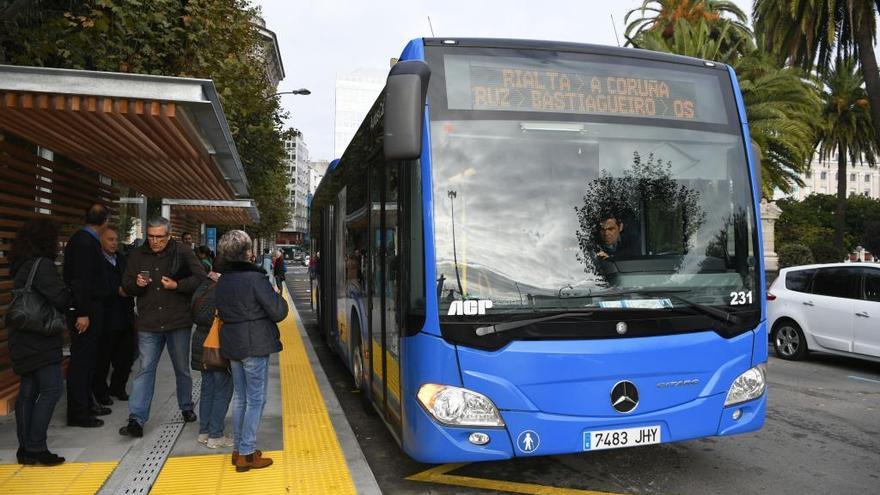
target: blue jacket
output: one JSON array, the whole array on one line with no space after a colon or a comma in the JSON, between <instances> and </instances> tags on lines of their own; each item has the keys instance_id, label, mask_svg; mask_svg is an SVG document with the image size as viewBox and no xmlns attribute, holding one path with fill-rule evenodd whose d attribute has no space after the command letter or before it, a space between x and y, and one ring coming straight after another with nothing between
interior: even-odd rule
<instances>
[{"instance_id":1,"label":"blue jacket","mask_svg":"<svg viewBox=\"0 0 880 495\"><path fill-rule=\"evenodd\" d=\"M265 356L282 350L277 322L282 321L288 314L288 305L283 296L275 292L262 268L252 263L242 262L231 262L226 264L215 291L215 302L218 313L223 323L220 333L221 355L227 359L240 360L249 357Z\"/></svg>"}]
</instances>

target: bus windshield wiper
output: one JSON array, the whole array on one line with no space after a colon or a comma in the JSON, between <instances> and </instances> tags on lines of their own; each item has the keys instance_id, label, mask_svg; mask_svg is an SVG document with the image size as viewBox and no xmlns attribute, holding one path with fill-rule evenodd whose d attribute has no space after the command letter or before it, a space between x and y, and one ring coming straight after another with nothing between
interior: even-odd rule
<instances>
[{"instance_id":1,"label":"bus windshield wiper","mask_svg":"<svg viewBox=\"0 0 880 495\"><path fill-rule=\"evenodd\" d=\"M546 316L506 322L498 323L491 325L478 327L475 332L477 336L483 336L512 330L524 327L532 324L574 316L588 316L593 314L593 311L567 311Z\"/></svg>"}]
</instances>

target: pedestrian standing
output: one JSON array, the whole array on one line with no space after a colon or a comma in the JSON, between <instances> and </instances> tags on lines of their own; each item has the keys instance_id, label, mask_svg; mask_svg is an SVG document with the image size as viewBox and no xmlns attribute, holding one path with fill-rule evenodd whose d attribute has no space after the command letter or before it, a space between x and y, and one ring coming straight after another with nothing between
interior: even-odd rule
<instances>
[{"instance_id":1,"label":"pedestrian standing","mask_svg":"<svg viewBox=\"0 0 880 495\"><path fill-rule=\"evenodd\" d=\"M155 386L156 371L163 348L167 345L176 378L177 401L185 422L194 422L197 418L192 400L192 381L188 366L191 338L192 319L189 306L192 294L205 278L205 272L192 250L181 246L171 238L170 223L167 218L157 217L147 223L147 243L131 252L123 278L123 288L126 293L137 297L137 309L136 324L140 367L133 380L128 423L118 431L122 435L137 437L143 436L143 427L148 419Z\"/></svg>"},{"instance_id":2,"label":"pedestrian standing","mask_svg":"<svg viewBox=\"0 0 880 495\"><path fill-rule=\"evenodd\" d=\"M86 225L69 238L64 253L63 278L65 283L72 292L74 312L70 333L70 358L67 371L67 425L78 427L100 427L104 422L95 416L111 414L110 408L92 404L92 390L103 323L103 301L111 291L108 286L104 259L99 238L108 225L109 210L102 204L94 204L86 211Z\"/></svg>"},{"instance_id":3,"label":"pedestrian standing","mask_svg":"<svg viewBox=\"0 0 880 495\"><path fill-rule=\"evenodd\" d=\"M128 400L126 388L134 358L134 301L122 288L122 277L126 267L126 257L119 251L118 234L113 228L107 228L101 236L101 245L110 292L103 302L104 315L103 319L104 325L99 348L95 377L92 388L95 399L101 405L112 405L111 395L122 401ZM107 379L111 364L113 369L108 387Z\"/></svg>"},{"instance_id":4,"label":"pedestrian standing","mask_svg":"<svg viewBox=\"0 0 880 495\"><path fill-rule=\"evenodd\" d=\"M262 268L271 282L275 285L275 279L273 275L274 271L274 260L273 253L268 249L264 249L263 255L261 256L260 263Z\"/></svg>"},{"instance_id":5,"label":"pedestrian standing","mask_svg":"<svg viewBox=\"0 0 880 495\"><path fill-rule=\"evenodd\" d=\"M215 298L215 290L220 276L219 272L211 272L192 296L192 314L196 328L193 333L191 366L193 370L201 372L201 389L199 407L199 427L198 442L212 449L233 446L233 440L224 435L224 424L233 391L232 377L227 367L217 367L206 365L203 360L204 344L213 323L216 311Z\"/></svg>"},{"instance_id":6,"label":"pedestrian standing","mask_svg":"<svg viewBox=\"0 0 880 495\"><path fill-rule=\"evenodd\" d=\"M275 281L275 285L279 293L283 293L282 289L285 285L286 273L286 266L281 251L275 251L274 254L273 269L273 273Z\"/></svg>"},{"instance_id":7,"label":"pedestrian standing","mask_svg":"<svg viewBox=\"0 0 880 495\"><path fill-rule=\"evenodd\" d=\"M217 286L215 300L219 316L223 322L220 333L221 355L229 360L233 378L233 424L234 440L233 461L238 472L267 467L273 463L271 459L262 457L262 452L256 449L256 441L267 393L269 360L271 354L279 352L282 348L277 323L286 317L288 310L286 299L274 290L260 267L254 263L253 244L248 234L240 230L233 230L226 233L218 242L218 257L223 260L223 274Z\"/></svg>"},{"instance_id":8,"label":"pedestrian standing","mask_svg":"<svg viewBox=\"0 0 880 495\"><path fill-rule=\"evenodd\" d=\"M19 447L16 454L19 464L37 464L54 465L62 463L66 460L49 451L47 443L47 430L56 405L62 395L63 383L61 367L63 337L61 333L54 335L45 335L9 329L8 344L13 372L21 377L15 407L15 418ZM55 266L55 259L59 250L58 236L60 225L46 218L39 218L26 221L17 233L10 256L14 290L24 288L35 262L40 261L32 281L32 289L46 299L59 311L66 312L71 302L70 293L63 283Z\"/></svg>"}]
</instances>

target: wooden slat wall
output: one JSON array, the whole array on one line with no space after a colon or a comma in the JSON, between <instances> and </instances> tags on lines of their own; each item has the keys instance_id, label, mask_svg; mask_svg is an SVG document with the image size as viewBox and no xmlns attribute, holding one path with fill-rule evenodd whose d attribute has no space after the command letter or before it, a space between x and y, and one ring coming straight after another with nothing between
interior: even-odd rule
<instances>
[{"instance_id":1,"label":"wooden slat wall","mask_svg":"<svg viewBox=\"0 0 880 495\"><path fill-rule=\"evenodd\" d=\"M176 210L175 206L171 206L171 217L172 233L175 238L179 240L182 234L186 232L191 233L197 246L200 235L200 229L201 223L197 220L186 215Z\"/></svg>"},{"instance_id":2,"label":"wooden slat wall","mask_svg":"<svg viewBox=\"0 0 880 495\"><path fill-rule=\"evenodd\" d=\"M36 147L14 136L0 134L0 239L0 415L8 414L11 410L18 381L10 366L7 331L2 319L11 300L12 283L8 255L17 230L26 219L47 216L62 222L62 243L83 224L85 211L92 203L101 202L114 211L118 198L117 190L101 182L98 173L77 165L56 155L55 161L46 160L36 155Z\"/></svg>"}]
</instances>

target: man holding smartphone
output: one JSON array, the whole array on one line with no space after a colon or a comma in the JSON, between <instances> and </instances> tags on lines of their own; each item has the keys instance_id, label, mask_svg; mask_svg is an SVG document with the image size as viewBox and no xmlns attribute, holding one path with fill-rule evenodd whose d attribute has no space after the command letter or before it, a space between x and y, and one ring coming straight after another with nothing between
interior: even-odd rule
<instances>
[{"instance_id":1,"label":"man holding smartphone","mask_svg":"<svg viewBox=\"0 0 880 495\"><path fill-rule=\"evenodd\" d=\"M170 221L162 216L150 220L147 224L147 242L130 253L123 279L122 286L126 293L137 297L137 309L136 324L140 367L134 377L129 402L129 417L127 425L118 430L121 435L141 437L148 418L155 385L156 370L165 344L175 372L177 399L184 421L191 422L197 420L192 399L192 381L189 369L189 362L192 322L189 304L192 294L206 276L203 267L191 249L184 248L171 238Z\"/></svg>"}]
</instances>

